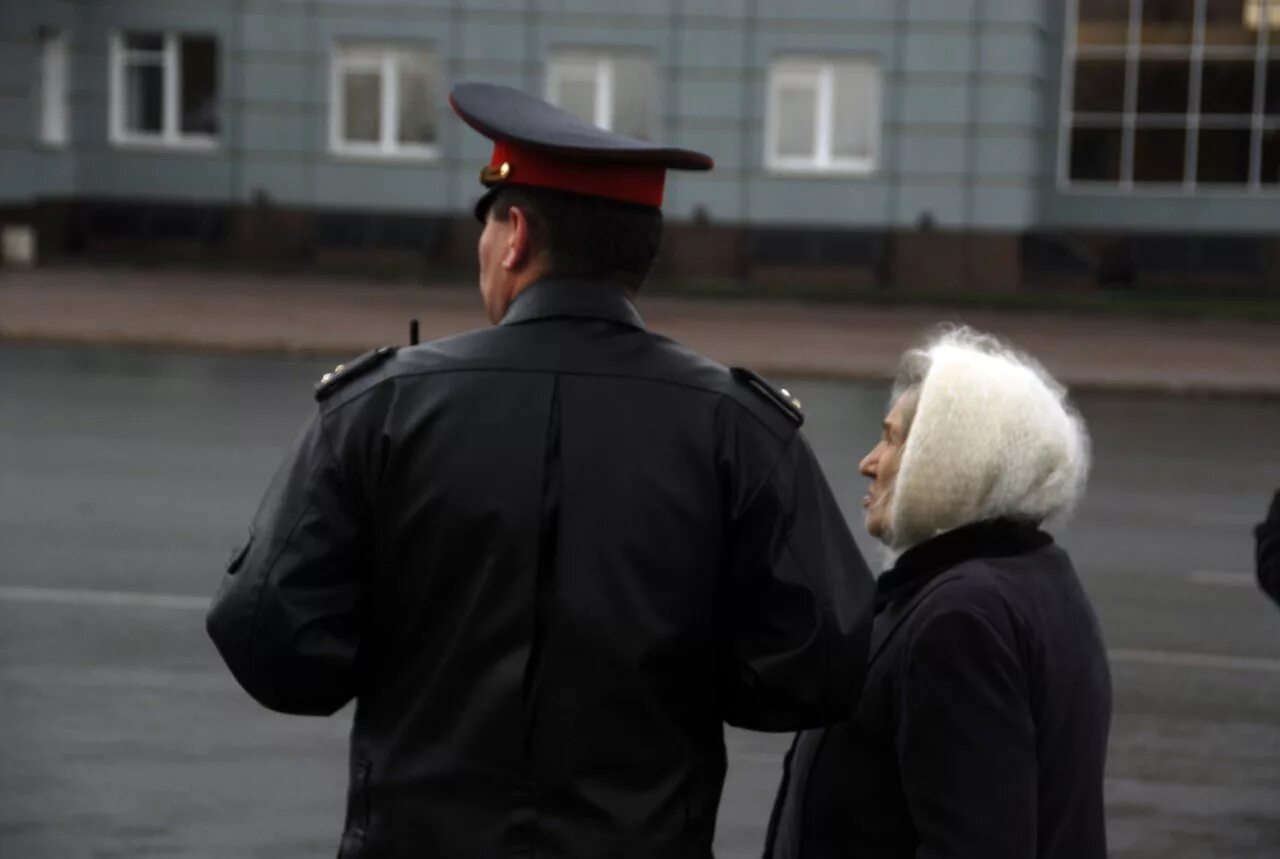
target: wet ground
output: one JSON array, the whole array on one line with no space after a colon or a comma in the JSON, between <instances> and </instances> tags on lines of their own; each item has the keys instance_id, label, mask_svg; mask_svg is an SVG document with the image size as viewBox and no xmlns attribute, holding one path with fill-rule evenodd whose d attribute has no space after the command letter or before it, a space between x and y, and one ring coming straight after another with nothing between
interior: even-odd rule
<instances>
[{"instance_id":1,"label":"wet ground","mask_svg":"<svg viewBox=\"0 0 1280 859\"><path fill-rule=\"evenodd\" d=\"M286 717L262 711L237 689L203 634L203 609L279 458L311 410L310 385L331 361L0 344L0 737L0 855L43 857L308 857L333 855L340 829L348 712L327 720ZM1097 606L1112 653L1116 706L1107 788L1112 855L1122 857L1280 857L1280 609L1266 601L1251 583L1251 530L1280 479L1280 402L1091 394L1080 402L1095 437L1095 464L1090 493L1074 524L1060 532ZM789 386L806 403L807 431L853 523L863 489L855 464L875 436L885 393L881 386L799 381ZM757 855L787 737L734 733L729 736L731 771L722 808L716 854L733 859Z\"/></svg>"}]
</instances>

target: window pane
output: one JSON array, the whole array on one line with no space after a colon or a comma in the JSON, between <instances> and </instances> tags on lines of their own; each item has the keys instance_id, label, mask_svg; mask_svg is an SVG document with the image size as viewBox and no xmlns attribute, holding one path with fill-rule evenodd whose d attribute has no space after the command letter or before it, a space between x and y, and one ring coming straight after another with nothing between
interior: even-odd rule
<instances>
[{"instance_id":1,"label":"window pane","mask_svg":"<svg viewBox=\"0 0 1280 859\"><path fill-rule=\"evenodd\" d=\"M877 76L873 68L838 64L835 68L835 91L834 96L832 153L835 158L868 159L874 157L877 119L876 96Z\"/></svg>"},{"instance_id":2,"label":"window pane","mask_svg":"<svg viewBox=\"0 0 1280 859\"><path fill-rule=\"evenodd\" d=\"M1265 185L1280 185L1280 129L1264 130L1262 136L1261 182Z\"/></svg>"},{"instance_id":3,"label":"window pane","mask_svg":"<svg viewBox=\"0 0 1280 859\"><path fill-rule=\"evenodd\" d=\"M649 140L653 133L653 100L654 86L652 64L646 57L620 57L614 60L614 89L612 129L618 133Z\"/></svg>"},{"instance_id":4,"label":"window pane","mask_svg":"<svg viewBox=\"0 0 1280 859\"><path fill-rule=\"evenodd\" d=\"M124 110L125 128L132 132L152 134L159 134L162 130L163 100L163 71L160 63L148 62L133 62L126 65L125 76Z\"/></svg>"},{"instance_id":5,"label":"window pane","mask_svg":"<svg viewBox=\"0 0 1280 859\"><path fill-rule=\"evenodd\" d=\"M1197 168L1197 183L1246 184L1249 178L1250 150L1252 132L1248 129L1202 129L1199 134Z\"/></svg>"},{"instance_id":6,"label":"window pane","mask_svg":"<svg viewBox=\"0 0 1280 859\"><path fill-rule=\"evenodd\" d=\"M1123 0L1080 0L1077 32L1079 45L1124 45L1127 41L1129 10L1129 4Z\"/></svg>"},{"instance_id":7,"label":"window pane","mask_svg":"<svg viewBox=\"0 0 1280 859\"><path fill-rule=\"evenodd\" d=\"M1257 30L1264 29L1263 22L1266 22L1265 28L1270 30L1274 34L1280 30L1280 5L1272 0L1264 7L1265 0L1245 0L1243 18L1246 26ZM1273 34L1270 40L1274 45L1276 40Z\"/></svg>"},{"instance_id":8,"label":"window pane","mask_svg":"<svg viewBox=\"0 0 1280 859\"><path fill-rule=\"evenodd\" d=\"M346 71L343 75L342 97L343 101L343 139L349 142L378 143L380 139L381 117L381 76L378 72L356 71Z\"/></svg>"},{"instance_id":9,"label":"window pane","mask_svg":"<svg viewBox=\"0 0 1280 859\"><path fill-rule=\"evenodd\" d=\"M1190 45L1192 40L1194 16L1194 0L1144 0L1142 8L1142 26L1141 41L1143 45Z\"/></svg>"},{"instance_id":10,"label":"window pane","mask_svg":"<svg viewBox=\"0 0 1280 859\"><path fill-rule=\"evenodd\" d=\"M440 100L434 64L429 56L418 54L403 54L400 58L400 72L398 98L399 124L397 131L397 141L403 144L428 145L438 142L438 124L437 105Z\"/></svg>"},{"instance_id":11,"label":"window pane","mask_svg":"<svg viewBox=\"0 0 1280 859\"><path fill-rule=\"evenodd\" d=\"M163 35L158 33L125 33L124 38L124 47L130 51L143 51L159 53L163 51L164 43Z\"/></svg>"},{"instance_id":12,"label":"window pane","mask_svg":"<svg viewBox=\"0 0 1280 859\"><path fill-rule=\"evenodd\" d=\"M595 109L597 84L594 77L587 79L572 77L562 78L559 82L555 102L562 109L590 123L595 124Z\"/></svg>"},{"instance_id":13,"label":"window pane","mask_svg":"<svg viewBox=\"0 0 1280 859\"><path fill-rule=\"evenodd\" d=\"M1189 63L1182 61L1145 60L1140 61L1138 78L1137 113L1185 114L1188 108L1190 73Z\"/></svg>"},{"instance_id":14,"label":"window pane","mask_svg":"<svg viewBox=\"0 0 1280 859\"><path fill-rule=\"evenodd\" d=\"M44 32L40 38L40 72L38 80L39 92L37 102L40 106L39 137L44 143L57 144L65 143L67 135L67 56L65 35L59 32Z\"/></svg>"},{"instance_id":15,"label":"window pane","mask_svg":"<svg viewBox=\"0 0 1280 859\"><path fill-rule=\"evenodd\" d=\"M1187 134L1185 129L1140 129L1135 130L1133 176L1135 182L1166 183L1181 183L1184 179Z\"/></svg>"},{"instance_id":16,"label":"window pane","mask_svg":"<svg viewBox=\"0 0 1280 859\"><path fill-rule=\"evenodd\" d=\"M1070 157L1070 178L1074 180L1119 182L1121 169L1122 130L1118 128L1077 128L1072 129Z\"/></svg>"},{"instance_id":17,"label":"window pane","mask_svg":"<svg viewBox=\"0 0 1280 859\"><path fill-rule=\"evenodd\" d=\"M1255 66L1254 61L1216 60L1206 59L1203 64L1202 76L1201 113L1224 115L1252 115L1253 109Z\"/></svg>"},{"instance_id":18,"label":"window pane","mask_svg":"<svg viewBox=\"0 0 1280 859\"><path fill-rule=\"evenodd\" d=\"M1210 45L1230 45L1253 46L1257 39L1257 30L1246 25L1241 0L1206 0L1205 44ZM1242 0L1247 5L1249 0Z\"/></svg>"},{"instance_id":19,"label":"window pane","mask_svg":"<svg viewBox=\"0 0 1280 859\"><path fill-rule=\"evenodd\" d=\"M776 154L781 157L794 157L812 158L816 157L817 90L814 86L783 85L778 88L776 103L778 107Z\"/></svg>"},{"instance_id":20,"label":"window pane","mask_svg":"<svg viewBox=\"0 0 1280 859\"><path fill-rule=\"evenodd\" d=\"M1280 116L1280 57L1268 59L1266 66L1266 77L1264 113L1271 116Z\"/></svg>"},{"instance_id":21,"label":"window pane","mask_svg":"<svg viewBox=\"0 0 1280 859\"><path fill-rule=\"evenodd\" d=\"M1124 108L1125 60L1081 60L1077 62L1074 85L1073 108L1078 112L1121 113Z\"/></svg>"},{"instance_id":22,"label":"window pane","mask_svg":"<svg viewBox=\"0 0 1280 859\"><path fill-rule=\"evenodd\" d=\"M218 92L218 48L216 40L210 37L184 37L180 43L181 85L180 114L180 128L183 133L217 134L219 129Z\"/></svg>"}]
</instances>

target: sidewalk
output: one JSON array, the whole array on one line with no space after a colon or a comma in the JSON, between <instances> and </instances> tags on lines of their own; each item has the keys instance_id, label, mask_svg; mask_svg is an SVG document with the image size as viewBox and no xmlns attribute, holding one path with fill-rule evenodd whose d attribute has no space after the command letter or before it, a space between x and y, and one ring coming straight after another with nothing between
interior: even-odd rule
<instances>
[{"instance_id":1,"label":"sidewalk","mask_svg":"<svg viewBox=\"0 0 1280 859\"><path fill-rule=\"evenodd\" d=\"M727 364L743 364L770 375L881 379L891 377L898 355L938 322L959 321L996 334L1033 353L1069 387L1280 396L1280 326L1245 322L1162 320L939 309L699 300L643 295L638 306L649 326ZM0 339L227 350L329 353L341 358L381 345L407 343L409 319L419 317L424 340L486 325L475 289L387 285L327 279L55 266L37 271L0 271Z\"/></svg>"}]
</instances>

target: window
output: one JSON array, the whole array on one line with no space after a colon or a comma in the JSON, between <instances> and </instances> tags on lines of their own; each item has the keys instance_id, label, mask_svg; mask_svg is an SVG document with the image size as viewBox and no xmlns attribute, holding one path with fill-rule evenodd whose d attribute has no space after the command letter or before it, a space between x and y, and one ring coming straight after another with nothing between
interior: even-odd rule
<instances>
[{"instance_id":1,"label":"window","mask_svg":"<svg viewBox=\"0 0 1280 859\"><path fill-rule=\"evenodd\" d=\"M213 36L150 32L127 32L113 36L111 55L111 139L117 143L157 144L170 146L211 147L216 143L220 125L218 94L218 44Z\"/></svg>"},{"instance_id":2,"label":"window","mask_svg":"<svg viewBox=\"0 0 1280 859\"><path fill-rule=\"evenodd\" d=\"M1114 187L1119 189L1152 188L1280 189L1275 152L1280 133L1280 91L1268 86L1280 70L1280 40L1265 31L1280 24L1280 0L1076 0L1068 6L1069 24L1074 26L1064 65L1062 181L1070 184Z\"/></svg>"},{"instance_id":3,"label":"window","mask_svg":"<svg viewBox=\"0 0 1280 859\"><path fill-rule=\"evenodd\" d=\"M867 61L845 61L831 62L794 59L785 59L774 63L770 71L766 131L766 165L773 170L788 171L840 172L863 174L874 172L877 166L879 138L880 83L878 65Z\"/></svg>"},{"instance_id":4,"label":"window","mask_svg":"<svg viewBox=\"0 0 1280 859\"><path fill-rule=\"evenodd\" d=\"M547 100L579 118L605 129L645 140L653 138L654 88L652 64L648 58L639 55L605 54L574 51L565 51L554 54L549 63L547 78Z\"/></svg>"},{"instance_id":5,"label":"window","mask_svg":"<svg viewBox=\"0 0 1280 859\"><path fill-rule=\"evenodd\" d=\"M361 156L429 158L438 156L439 130L438 106L441 99L441 77L433 54L417 49L363 46L336 47L333 55L331 89L331 149L336 153Z\"/></svg>"},{"instance_id":6,"label":"window","mask_svg":"<svg viewBox=\"0 0 1280 859\"><path fill-rule=\"evenodd\" d=\"M1263 8L1267 0L1245 0L1243 13L1246 26L1251 29L1256 30L1260 28L1263 17ZM1266 11L1266 18L1270 30L1280 30L1280 3L1270 0L1270 4Z\"/></svg>"},{"instance_id":7,"label":"window","mask_svg":"<svg viewBox=\"0 0 1280 859\"><path fill-rule=\"evenodd\" d=\"M59 31L45 31L39 34L39 58L38 89L36 103L38 111L37 136L42 143L54 146L66 145L68 137L68 111L67 104L68 82L68 64L67 41L65 34Z\"/></svg>"}]
</instances>

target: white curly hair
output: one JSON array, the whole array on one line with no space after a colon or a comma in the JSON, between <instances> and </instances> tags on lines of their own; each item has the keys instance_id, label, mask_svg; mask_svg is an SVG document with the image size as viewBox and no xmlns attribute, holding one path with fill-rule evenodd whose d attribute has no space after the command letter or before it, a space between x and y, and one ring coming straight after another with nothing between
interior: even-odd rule
<instances>
[{"instance_id":1,"label":"white curly hair","mask_svg":"<svg viewBox=\"0 0 1280 859\"><path fill-rule=\"evenodd\" d=\"M963 326L942 328L924 346L904 353L893 389L893 402L904 402L907 433L891 498L885 542L897 553L934 536L979 520L1013 516L1038 522L1068 516L1083 494L1090 462L1090 441L1084 422L1067 397L1066 390L1035 360L989 336Z\"/></svg>"}]
</instances>

